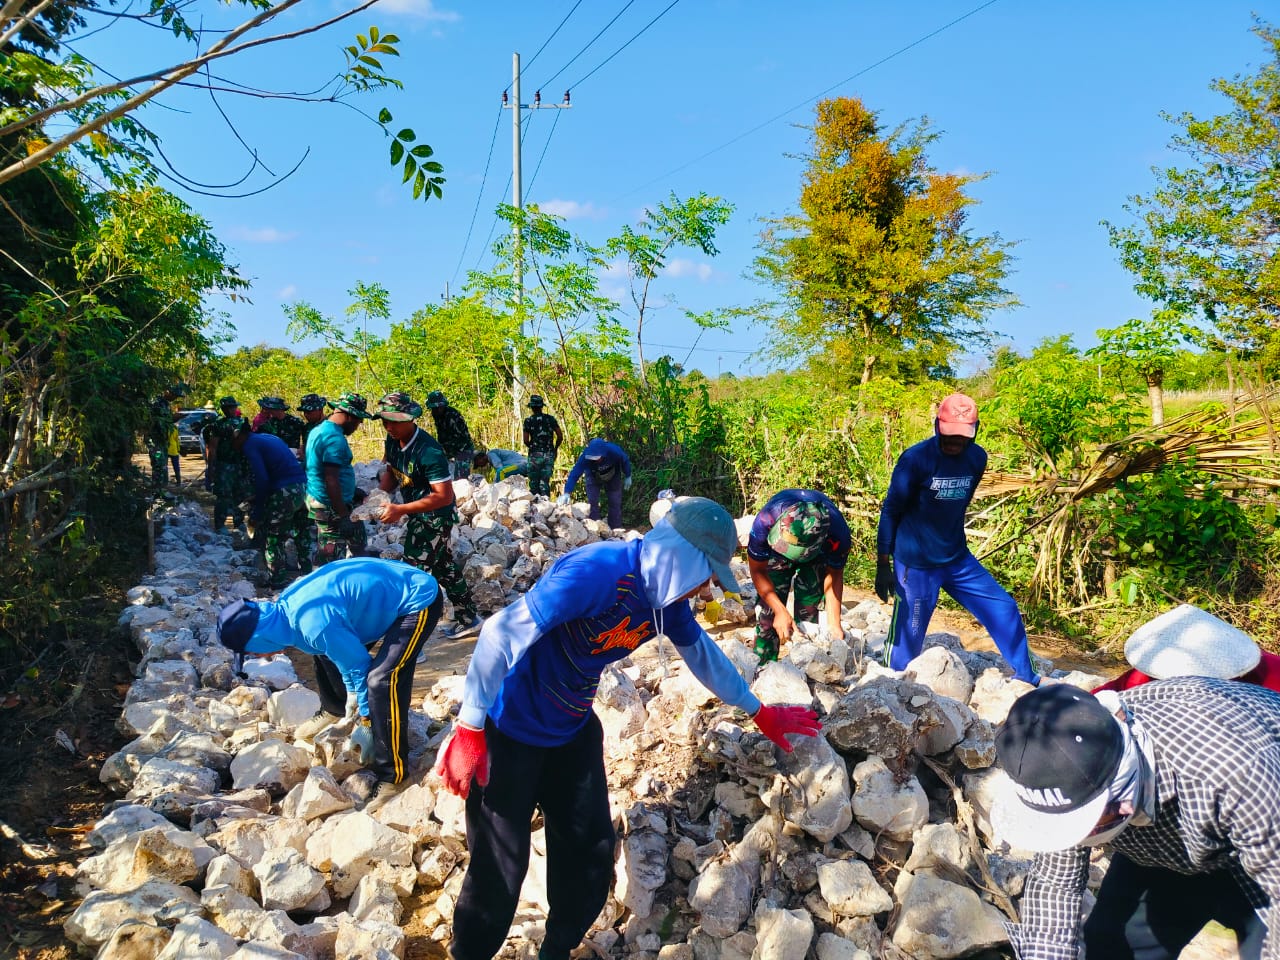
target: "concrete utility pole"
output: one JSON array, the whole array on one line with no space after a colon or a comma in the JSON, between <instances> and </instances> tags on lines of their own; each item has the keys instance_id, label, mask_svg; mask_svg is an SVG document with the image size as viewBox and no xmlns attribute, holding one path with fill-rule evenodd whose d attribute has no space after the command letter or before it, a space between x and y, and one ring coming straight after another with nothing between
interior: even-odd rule
<instances>
[{"instance_id":1,"label":"concrete utility pole","mask_svg":"<svg viewBox=\"0 0 1280 960\"><path fill-rule=\"evenodd\" d=\"M513 56L512 98L509 103L507 93L503 92L503 108L512 109L513 160L512 173L512 204L518 212L522 211L521 142L521 111L546 108L563 109L570 107L570 93L566 90L562 104L542 104L540 91L536 91L533 104L521 104L520 69L520 56L517 51ZM523 274L521 228L518 221L514 229L515 250L514 265L516 289L516 305L519 335L523 336ZM523 385L517 348L513 350L513 410L517 433L523 418Z\"/></svg>"}]
</instances>

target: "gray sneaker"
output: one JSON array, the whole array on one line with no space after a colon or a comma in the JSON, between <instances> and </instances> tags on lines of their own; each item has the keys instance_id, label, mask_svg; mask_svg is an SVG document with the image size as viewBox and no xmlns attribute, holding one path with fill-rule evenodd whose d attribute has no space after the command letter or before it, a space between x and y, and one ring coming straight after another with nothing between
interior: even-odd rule
<instances>
[{"instance_id":1,"label":"gray sneaker","mask_svg":"<svg viewBox=\"0 0 1280 960\"><path fill-rule=\"evenodd\" d=\"M446 639L463 639L479 633L483 623L478 614L474 614L468 619L459 619L452 625L444 630L443 634Z\"/></svg>"}]
</instances>

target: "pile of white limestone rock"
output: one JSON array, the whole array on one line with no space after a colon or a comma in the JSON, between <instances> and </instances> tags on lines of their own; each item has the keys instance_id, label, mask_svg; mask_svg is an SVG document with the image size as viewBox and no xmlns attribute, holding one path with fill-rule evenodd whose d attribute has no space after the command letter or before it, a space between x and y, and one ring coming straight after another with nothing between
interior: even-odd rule
<instances>
[{"instance_id":1,"label":"pile of white limestone rock","mask_svg":"<svg viewBox=\"0 0 1280 960\"><path fill-rule=\"evenodd\" d=\"M880 956L961 957L1004 943L1000 909L1019 896L1030 858L994 837L987 815L995 782L993 728L1027 686L1009 679L998 657L964 650L956 638L941 633L903 675L874 662L887 634L888 608L869 600L845 611L843 641L812 628L786 646L782 661L757 668L746 607L729 597L713 635L764 702L812 705L823 716L823 736L797 739L795 753L783 755L740 713L720 704L693 679L669 643L649 643L604 672L598 696L618 839L615 885L583 955L641 960L857 960ZM212 633L217 612L227 601L252 597L255 555L212 533L199 506L183 502L170 512L157 539L157 572L133 589L120 621L142 654L118 727L132 740L103 764L100 778L120 794L94 827L76 877L84 899L66 925L67 937L102 960L404 958L409 934L434 943L426 955L441 956L467 860L462 803L430 776L413 783L370 816L342 786L359 765L345 738L333 730L302 741L293 732L319 710L318 695L300 683L287 657L249 661L241 680ZM528 587L556 556L596 539L634 535L585 519L581 510L533 499L520 482L455 484L464 521L455 531L454 547L485 611L498 609ZM411 716L411 768L427 771L457 709L465 663L457 675L438 681ZM504 957L533 958L546 914L545 837L536 823L531 867ZM375 527L370 543L385 556L396 556L403 527ZM1063 679L1088 687L1098 679L1075 673Z\"/></svg>"}]
</instances>

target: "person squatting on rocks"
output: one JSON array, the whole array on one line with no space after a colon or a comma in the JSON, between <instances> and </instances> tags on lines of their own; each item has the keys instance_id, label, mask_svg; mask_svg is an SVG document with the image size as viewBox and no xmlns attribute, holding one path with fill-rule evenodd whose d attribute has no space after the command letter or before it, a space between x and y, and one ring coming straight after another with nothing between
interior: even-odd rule
<instances>
[{"instance_id":1,"label":"person squatting on rocks","mask_svg":"<svg viewBox=\"0 0 1280 960\"><path fill-rule=\"evenodd\" d=\"M450 791L465 798L469 863L453 916L452 960L488 960L500 949L511 923L528 864L532 813L540 807L546 825L549 910L540 959L565 960L578 945L605 903L614 869L614 836L603 755L603 731L592 705L603 668L658 636L669 638L700 682L724 701L749 713L765 736L789 753L785 734L815 735L820 728L815 714L806 708L761 705L727 657L696 623L687 600L715 576L725 589L738 589L728 564L738 544L733 521L722 506L704 498L685 498L643 539L590 544L559 558L527 594L487 620L466 674L461 709L453 732L440 751L436 768Z\"/></svg>"},{"instance_id":2,"label":"person squatting on rocks","mask_svg":"<svg viewBox=\"0 0 1280 960\"><path fill-rule=\"evenodd\" d=\"M361 800L368 802L404 780L408 772L408 720L416 658L440 617L443 601L432 575L400 562L371 558L356 558L333 562L296 581L280 594L278 601L237 601L222 609L217 626L219 641L239 655L266 656L290 646L314 656L316 683L323 710L309 736L346 715L357 722L351 738L369 766L346 783Z\"/></svg>"},{"instance_id":3,"label":"person squatting on rocks","mask_svg":"<svg viewBox=\"0 0 1280 960\"><path fill-rule=\"evenodd\" d=\"M185 383L178 383L165 389L162 394L154 399L149 406L149 419L145 440L151 470L153 490L157 493L162 492L166 484L168 465L172 463L175 483L181 483L179 449L177 449L176 400L189 394L189 389Z\"/></svg>"},{"instance_id":4,"label":"person squatting on rocks","mask_svg":"<svg viewBox=\"0 0 1280 960\"><path fill-rule=\"evenodd\" d=\"M472 462L472 473L483 477L491 483L516 475L528 475L529 459L516 451L497 448L492 448L485 451L477 451Z\"/></svg>"},{"instance_id":5,"label":"person squatting on rocks","mask_svg":"<svg viewBox=\"0 0 1280 960\"><path fill-rule=\"evenodd\" d=\"M403 544L405 561L430 571L446 592L454 609L454 625L444 634L450 638L462 638L478 631L481 623L470 588L450 548L451 529L459 522L449 464L441 445L415 422L424 410L404 392L386 394L379 402L376 413L386 430L383 459L384 465L379 478L380 488L388 493L401 492L403 503L386 503L378 517L381 522L391 523L407 516L408 522Z\"/></svg>"},{"instance_id":6,"label":"person squatting on rocks","mask_svg":"<svg viewBox=\"0 0 1280 960\"><path fill-rule=\"evenodd\" d=\"M843 639L844 633L840 618L843 592L843 572L851 546L850 530L842 514L826 496L815 490L790 489L779 492L766 503L751 525L747 546L749 572L758 596L755 651L761 663L778 659L780 644L790 640L796 621L817 621L818 611L825 606L828 632L833 639ZM794 619L785 607L794 583Z\"/></svg>"},{"instance_id":7,"label":"person squatting on rocks","mask_svg":"<svg viewBox=\"0 0 1280 960\"><path fill-rule=\"evenodd\" d=\"M941 401L935 421L935 435L906 448L896 462L878 522L875 592L883 602L896 598L884 662L894 670L903 670L920 652L941 588L966 609L986 629L1018 679L1036 685L1040 680L1031 663L1025 627L1016 603L969 551L964 530L964 516L986 469L987 452L974 441L979 424L977 407L971 398L955 392Z\"/></svg>"},{"instance_id":8,"label":"person squatting on rocks","mask_svg":"<svg viewBox=\"0 0 1280 960\"><path fill-rule=\"evenodd\" d=\"M292 452L298 449L304 424L302 420L288 413L289 407L281 397L262 397L258 402L261 409L268 415L260 425L254 427L255 432L273 435L281 439Z\"/></svg>"},{"instance_id":9,"label":"person squatting on rocks","mask_svg":"<svg viewBox=\"0 0 1280 960\"><path fill-rule=\"evenodd\" d=\"M252 432L244 419L234 439L235 447L246 459L253 485L253 502L250 517L255 529L255 540L262 543L263 557L269 577L268 586L278 589L287 583L289 576L285 560L284 543L291 538L295 544L299 568L304 574L311 571L314 548L312 528L305 503L306 473L293 452L279 436Z\"/></svg>"},{"instance_id":10,"label":"person squatting on rocks","mask_svg":"<svg viewBox=\"0 0 1280 960\"><path fill-rule=\"evenodd\" d=\"M365 497L356 487L352 452L347 438L358 429L362 421L374 418L367 410L367 401L361 394L343 393L332 405L335 411L309 435L306 454L306 503L310 519L316 524L318 546L315 559L317 565L350 556L362 556L367 546L367 531L363 522L350 518L351 510Z\"/></svg>"},{"instance_id":11,"label":"person squatting on rocks","mask_svg":"<svg viewBox=\"0 0 1280 960\"><path fill-rule=\"evenodd\" d=\"M441 391L435 390L428 394L427 401L436 429L436 438L451 463L451 479L463 479L470 475L472 460L475 454L475 449L469 429L460 411L448 404L446 397Z\"/></svg>"},{"instance_id":12,"label":"person squatting on rocks","mask_svg":"<svg viewBox=\"0 0 1280 960\"><path fill-rule=\"evenodd\" d=\"M237 400L231 396L225 396L218 401L221 414L208 429L206 436L206 457L207 463L205 487L213 492L215 499L211 524L216 532L222 529L229 516L234 528L242 528L245 517L239 505L249 494L248 467L242 454L235 449L234 440L243 422Z\"/></svg>"},{"instance_id":13,"label":"person squatting on rocks","mask_svg":"<svg viewBox=\"0 0 1280 960\"><path fill-rule=\"evenodd\" d=\"M599 497L602 486L606 492L608 507L608 522L611 528L617 529L622 526L621 502L623 491L630 489L632 481L632 465L626 453L621 447L600 438L590 440L577 459L566 480L563 492L557 502L564 506L569 503L578 479L585 474L586 495L590 508L590 519L600 519Z\"/></svg>"},{"instance_id":14,"label":"person squatting on rocks","mask_svg":"<svg viewBox=\"0 0 1280 960\"><path fill-rule=\"evenodd\" d=\"M992 822L1001 840L1036 853L1024 885L1020 924L1006 924L1015 953L1023 960L1077 960L1081 935L1080 918L1092 847L1108 846L1112 859L1082 933L1087 957L1173 960L1210 919L1235 932L1240 960L1280 957L1280 695L1260 687L1228 680L1188 677L1093 695L1068 685L1050 685L1027 693L1014 704L996 741L998 760L1011 779L993 807Z\"/></svg>"},{"instance_id":15,"label":"person squatting on rocks","mask_svg":"<svg viewBox=\"0 0 1280 960\"><path fill-rule=\"evenodd\" d=\"M1132 668L1093 690L1094 694L1106 690L1120 691L1140 686L1153 680L1189 676L1239 680L1280 692L1280 656L1262 651L1254 640L1238 629L1204 610L1189 604L1183 604L1152 619L1135 630L1125 643L1124 654Z\"/></svg>"},{"instance_id":16,"label":"person squatting on rocks","mask_svg":"<svg viewBox=\"0 0 1280 960\"><path fill-rule=\"evenodd\" d=\"M535 394L530 397L528 405L532 412L523 422L523 440L528 452L528 473L530 492L536 495L550 497L550 482L559 447L563 441L563 434L556 417L543 412L544 398Z\"/></svg>"},{"instance_id":17,"label":"person squatting on rocks","mask_svg":"<svg viewBox=\"0 0 1280 960\"><path fill-rule=\"evenodd\" d=\"M324 421L328 402L327 398L314 393L308 393L301 398L297 407L303 414L303 422L296 447L299 460L305 462L305 452L307 440L312 431Z\"/></svg>"}]
</instances>

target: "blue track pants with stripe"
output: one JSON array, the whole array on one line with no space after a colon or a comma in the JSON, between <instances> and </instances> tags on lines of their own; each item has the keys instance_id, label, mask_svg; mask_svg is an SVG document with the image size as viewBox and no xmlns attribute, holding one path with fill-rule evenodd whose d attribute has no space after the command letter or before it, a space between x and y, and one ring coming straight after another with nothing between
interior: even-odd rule
<instances>
[{"instance_id":1,"label":"blue track pants with stripe","mask_svg":"<svg viewBox=\"0 0 1280 960\"><path fill-rule=\"evenodd\" d=\"M895 560L895 603L885 661L892 669L901 670L921 652L929 623L936 606L940 590L944 590L975 617L991 636L1000 652L1013 668L1015 678L1038 685L1040 679L1031 665L1025 627L1016 603L971 553L945 566L934 568L910 568Z\"/></svg>"}]
</instances>

